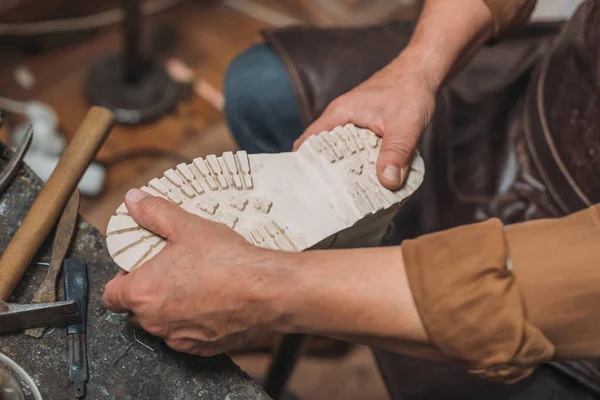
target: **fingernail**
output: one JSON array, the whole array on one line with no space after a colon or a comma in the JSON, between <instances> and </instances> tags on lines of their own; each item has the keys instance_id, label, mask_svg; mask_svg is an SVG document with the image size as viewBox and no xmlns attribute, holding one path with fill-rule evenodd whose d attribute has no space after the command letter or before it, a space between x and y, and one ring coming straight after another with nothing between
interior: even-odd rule
<instances>
[{"instance_id":1,"label":"fingernail","mask_svg":"<svg viewBox=\"0 0 600 400\"><path fill-rule=\"evenodd\" d=\"M403 184L406 180L410 169L410 166L408 165L404 165L406 166L402 167L401 174L401 181Z\"/></svg>"},{"instance_id":2,"label":"fingernail","mask_svg":"<svg viewBox=\"0 0 600 400\"><path fill-rule=\"evenodd\" d=\"M145 198L149 196L149 194L141 190L137 189L132 189L127 192L127 193L125 197L128 202L136 203Z\"/></svg>"},{"instance_id":3,"label":"fingernail","mask_svg":"<svg viewBox=\"0 0 600 400\"><path fill-rule=\"evenodd\" d=\"M394 165L387 165L384 169L382 175L386 180L390 181L395 184L401 184L403 176L402 175L402 169Z\"/></svg>"}]
</instances>

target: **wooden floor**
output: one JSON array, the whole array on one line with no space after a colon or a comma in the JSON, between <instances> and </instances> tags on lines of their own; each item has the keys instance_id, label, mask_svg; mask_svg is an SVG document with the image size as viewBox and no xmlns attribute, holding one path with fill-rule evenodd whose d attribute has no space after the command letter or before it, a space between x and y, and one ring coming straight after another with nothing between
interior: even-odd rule
<instances>
[{"instance_id":1,"label":"wooden floor","mask_svg":"<svg viewBox=\"0 0 600 400\"><path fill-rule=\"evenodd\" d=\"M38 99L54 107L60 118L61 127L66 137L71 138L89 106L85 96L85 88L88 71L94 61L120 47L119 27L112 27L78 40L67 39L73 43L60 46L37 55L26 55L14 46L9 46L0 57L0 95L20 100ZM199 0L187 2L171 10L150 18L147 25L148 31L170 31L175 33L176 41L172 47L161 54L161 58L176 57L186 62L199 76L221 91L226 67L234 56L249 46L260 41L259 31L270 26L216 2ZM208 102L193 95L180 103L175 111L156 122L141 126L116 126L98 155L97 160L109 160L134 150L165 150L176 153L186 159L234 149L235 145L224 123L222 115ZM386 393L368 349L356 346L349 355L341 359L326 360L303 359L291 383L292 388L301 399L330 400L387 399ZM102 194L94 198L82 198L81 213L103 232L110 216L121 202L128 188L139 187L177 162L171 159L155 158L139 158L112 165L108 170L106 186ZM268 356L235 356L236 361L253 376L259 377L267 366ZM12 78L14 69L20 65L25 65L36 75L37 85L29 91L20 88ZM261 3L279 10L288 11L279 0L262 0ZM1 133L0 138L6 141L8 126Z\"/></svg>"},{"instance_id":2,"label":"wooden floor","mask_svg":"<svg viewBox=\"0 0 600 400\"><path fill-rule=\"evenodd\" d=\"M184 61L201 77L218 89L222 88L223 76L227 65L235 55L260 39L259 32L265 25L218 4L208 5L201 2L187 2L182 5L151 20L149 28L173 30L177 36L177 41L172 50L162 54L163 58L176 57ZM116 126L98 155L98 160L106 160L133 150L146 150L157 149L180 153L185 159L232 149L235 145L223 128L223 120L219 112L210 104L195 95L179 104L175 112L151 124L139 126ZM54 107L59 116L65 135L71 138L89 106L85 96L85 88L90 62L99 58L108 52L118 50L120 43L119 29L110 30L51 54L35 58L35 65L28 65L44 82L38 98ZM93 199L87 198L82 203L82 214L103 231L111 212L121 203L124 195L129 188L143 184L172 164L173 160L139 158L128 162L122 162L109 169L105 190L102 196ZM59 64L44 69L51 63Z\"/></svg>"}]
</instances>

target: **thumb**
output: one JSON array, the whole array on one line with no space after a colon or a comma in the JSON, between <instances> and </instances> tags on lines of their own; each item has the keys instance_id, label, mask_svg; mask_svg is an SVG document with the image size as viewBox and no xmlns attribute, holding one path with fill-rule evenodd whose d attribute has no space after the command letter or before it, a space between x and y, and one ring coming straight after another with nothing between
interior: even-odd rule
<instances>
[{"instance_id":1,"label":"thumb","mask_svg":"<svg viewBox=\"0 0 600 400\"><path fill-rule=\"evenodd\" d=\"M383 136L382 143L377 162L377 174L381 184L391 190L399 190L406 179L409 171L413 152L416 146L418 136L392 134L388 133Z\"/></svg>"},{"instance_id":2,"label":"thumb","mask_svg":"<svg viewBox=\"0 0 600 400\"><path fill-rule=\"evenodd\" d=\"M122 313L129 311L131 305L129 300L127 287L129 283L129 275L123 271L120 271L113 279L106 284L103 296L103 301L106 307L113 312Z\"/></svg>"},{"instance_id":3,"label":"thumb","mask_svg":"<svg viewBox=\"0 0 600 400\"><path fill-rule=\"evenodd\" d=\"M125 203L131 217L141 226L166 239L174 239L176 236L186 224L190 216L188 212L171 202L159 197L152 196L142 190L136 189L132 189L125 195Z\"/></svg>"}]
</instances>

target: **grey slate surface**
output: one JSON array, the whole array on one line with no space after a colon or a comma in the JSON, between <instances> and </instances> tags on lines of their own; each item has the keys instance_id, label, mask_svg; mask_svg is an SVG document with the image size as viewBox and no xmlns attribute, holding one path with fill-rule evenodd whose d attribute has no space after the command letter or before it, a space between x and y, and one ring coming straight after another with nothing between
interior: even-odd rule
<instances>
[{"instance_id":1,"label":"grey slate surface","mask_svg":"<svg viewBox=\"0 0 600 400\"><path fill-rule=\"evenodd\" d=\"M80 217L76 233L69 255L83 258L88 264L90 295L88 314L88 354L90 379L88 383L86 399L93 400L166 399L173 400L196 399L208 400L269 399L257 383L242 371L225 355L205 358L177 353L169 349L160 339L149 335L129 322L125 315L112 313L103 306L102 295L105 283L117 273L118 269L108 254L102 234ZM17 333L0 335L0 350L21 365L36 381L45 400L76 399L67 375L67 343L64 329L47 330L44 338L36 339ZM12 236L42 187L41 181L25 166L19 173L8 189L0 195L0 251L4 250ZM31 265L10 301L24 303L28 302L43 278L46 267ZM52 233L36 258L37 261L49 261ZM139 340L153 348L155 353L134 341L133 333L134 329ZM4 146L0 141L0 155L4 150ZM0 171L6 162L0 159ZM123 353L132 342L130 349Z\"/></svg>"}]
</instances>

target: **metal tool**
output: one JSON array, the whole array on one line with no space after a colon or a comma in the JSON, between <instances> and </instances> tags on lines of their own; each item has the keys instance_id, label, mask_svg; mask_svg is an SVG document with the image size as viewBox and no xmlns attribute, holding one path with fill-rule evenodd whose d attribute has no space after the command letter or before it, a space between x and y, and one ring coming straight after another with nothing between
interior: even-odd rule
<instances>
[{"instance_id":1,"label":"metal tool","mask_svg":"<svg viewBox=\"0 0 600 400\"><path fill-rule=\"evenodd\" d=\"M60 326L79 321L79 316L77 305L74 301L63 301L50 303L28 304L13 304L0 301L0 332L6 332L19 331L27 328L43 326Z\"/></svg>"},{"instance_id":2,"label":"metal tool","mask_svg":"<svg viewBox=\"0 0 600 400\"><path fill-rule=\"evenodd\" d=\"M64 261L64 272L65 300L74 300L77 304L80 316L79 322L67 326L69 361L69 378L74 385L75 389L75 393L77 397L84 397L86 390L85 383L88 379L88 366L87 361L86 338L87 311L88 295L87 266L83 260L75 258L71 258Z\"/></svg>"},{"instance_id":3,"label":"metal tool","mask_svg":"<svg viewBox=\"0 0 600 400\"><path fill-rule=\"evenodd\" d=\"M11 332L33 327L48 326L64 326L69 324L78 323L81 321L79 308L76 299L66 299L65 301L31 304L16 304L0 301L0 332ZM65 280L74 281L87 281L86 271L82 271L79 269L71 269L64 272Z\"/></svg>"},{"instance_id":4,"label":"metal tool","mask_svg":"<svg viewBox=\"0 0 600 400\"><path fill-rule=\"evenodd\" d=\"M5 166L0 174L0 194L4 191L12 181L20 168L22 161L31 143L33 135L33 131L30 125L21 143L17 146L8 162ZM2 125L2 120L0 117L0 128Z\"/></svg>"},{"instance_id":5,"label":"metal tool","mask_svg":"<svg viewBox=\"0 0 600 400\"><path fill-rule=\"evenodd\" d=\"M0 300L7 300L20 280L25 271L59 217L62 210L75 189L84 172L94 157L107 136L112 125L113 117L112 112L100 107L92 107L72 140L64 152L54 171L41 191L0 259Z\"/></svg>"},{"instance_id":6,"label":"metal tool","mask_svg":"<svg viewBox=\"0 0 600 400\"><path fill-rule=\"evenodd\" d=\"M78 216L79 204L79 191L76 189L66 206L59 220L54 239L50 264L46 274L45 278L33 296L31 303L43 303L56 301L56 289L57 279L65 256L69 248L70 244L75 228ZM46 327L39 327L32 329L27 329L24 333L29 336L39 338L44 334Z\"/></svg>"}]
</instances>

